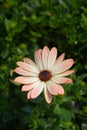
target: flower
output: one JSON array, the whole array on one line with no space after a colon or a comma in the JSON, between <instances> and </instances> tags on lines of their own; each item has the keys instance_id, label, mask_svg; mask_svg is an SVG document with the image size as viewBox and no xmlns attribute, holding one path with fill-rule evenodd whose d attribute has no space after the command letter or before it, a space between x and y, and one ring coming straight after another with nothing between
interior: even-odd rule
<instances>
[{"instance_id":1,"label":"flower","mask_svg":"<svg viewBox=\"0 0 87 130\"><path fill-rule=\"evenodd\" d=\"M57 59L57 50L54 46L50 51L49 49L46 45L43 49L39 49L35 51L35 56L34 54L35 60L35 64L32 60L28 58L24 58L23 61L18 61L17 64L20 67L15 68L15 72L21 76L15 78L14 81L18 83L23 84L22 89L22 91L28 91L27 96L28 99L33 99L37 97L41 94L42 91L44 91L45 98L47 103L51 103L52 99L52 95L56 95L60 94L62 95L64 94L64 90L61 84L68 84L74 82L69 78L64 76L67 76L73 73L75 71L73 70L67 70L71 68L74 63L74 60L72 58L65 60L64 61L65 53L61 54Z\"/></svg>"}]
</instances>

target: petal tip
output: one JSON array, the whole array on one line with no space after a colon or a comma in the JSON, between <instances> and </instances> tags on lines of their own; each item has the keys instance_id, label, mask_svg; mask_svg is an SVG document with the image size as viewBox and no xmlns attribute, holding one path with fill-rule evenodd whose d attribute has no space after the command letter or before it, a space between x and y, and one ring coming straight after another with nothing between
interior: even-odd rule
<instances>
[{"instance_id":1,"label":"petal tip","mask_svg":"<svg viewBox=\"0 0 87 130\"><path fill-rule=\"evenodd\" d=\"M27 94L27 99L31 99L31 92L30 90Z\"/></svg>"},{"instance_id":2,"label":"petal tip","mask_svg":"<svg viewBox=\"0 0 87 130\"><path fill-rule=\"evenodd\" d=\"M22 86L21 91L26 91Z\"/></svg>"},{"instance_id":3,"label":"petal tip","mask_svg":"<svg viewBox=\"0 0 87 130\"><path fill-rule=\"evenodd\" d=\"M58 94L64 95L64 91L63 91Z\"/></svg>"},{"instance_id":4,"label":"petal tip","mask_svg":"<svg viewBox=\"0 0 87 130\"><path fill-rule=\"evenodd\" d=\"M44 49L47 48L48 50L48 46L44 46L43 50Z\"/></svg>"},{"instance_id":5,"label":"petal tip","mask_svg":"<svg viewBox=\"0 0 87 130\"><path fill-rule=\"evenodd\" d=\"M75 62L71 57L70 61L73 65Z\"/></svg>"},{"instance_id":6,"label":"petal tip","mask_svg":"<svg viewBox=\"0 0 87 130\"><path fill-rule=\"evenodd\" d=\"M14 82L19 83L18 81L18 77L14 79Z\"/></svg>"},{"instance_id":7,"label":"petal tip","mask_svg":"<svg viewBox=\"0 0 87 130\"><path fill-rule=\"evenodd\" d=\"M51 104L52 101L45 101L49 104Z\"/></svg>"}]
</instances>

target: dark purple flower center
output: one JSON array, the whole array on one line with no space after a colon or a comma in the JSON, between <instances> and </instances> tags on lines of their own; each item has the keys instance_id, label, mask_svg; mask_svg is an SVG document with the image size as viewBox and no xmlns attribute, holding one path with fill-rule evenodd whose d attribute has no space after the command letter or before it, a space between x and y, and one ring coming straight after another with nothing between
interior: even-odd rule
<instances>
[{"instance_id":1,"label":"dark purple flower center","mask_svg":"<svg viewBox=\"0 0 87 130\"><path fill-rule=\"evenodd\" d=\"M46 82L51 79L52 75L50 71L46 70L44 70L40 72L39 75L39 79L42 81Z\"/></svg>"}]
</instances>

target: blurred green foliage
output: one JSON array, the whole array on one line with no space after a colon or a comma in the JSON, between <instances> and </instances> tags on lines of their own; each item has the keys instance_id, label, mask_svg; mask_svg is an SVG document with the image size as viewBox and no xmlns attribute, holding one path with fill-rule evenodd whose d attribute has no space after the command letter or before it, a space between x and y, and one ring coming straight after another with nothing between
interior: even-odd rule
<instances>
[{"instance_id":1,"label":"blurred green foliage","mask_svg":"<svg viewBox=\"0 0 87 130\"><path fill-rule=\"evenodd\" d=\"M0 0L0 130L59 130L87 130L87 1L83 0L22 0ZM25 57L29 57L33 60L34 51L38 48L42 48L47 44L50 48L54 46L58 48L59 56L62 52L66 52L66 58L72 57L75 61L75 65L73 68L75 69L76 73L72 75L71 79L72 78L74 82L73 84L63 86L65 90L65 95L61 96L54 97L52 102L49 106L45 101L43 95L40 95L37 99L33 100L26 100L26 93L20 92L21 86L12 82L15 76L13 75L11 78L10 71L16 67L16 61L21 60Z\"/></svg>"}]
</instances>

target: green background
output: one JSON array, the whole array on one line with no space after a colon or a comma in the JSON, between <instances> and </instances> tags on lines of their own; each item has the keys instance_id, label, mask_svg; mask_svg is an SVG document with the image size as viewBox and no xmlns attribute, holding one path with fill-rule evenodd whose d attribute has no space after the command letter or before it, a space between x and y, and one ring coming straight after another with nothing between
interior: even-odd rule
<instances>
[{"instance_id":1,"label":"green background","mask_svg":"<svg viewBox=\"0 0 87 130\"><path fill-rule=\"evenodd\" d=\"M87 1L85 0L0 0L0 130L87 130ZM33 100L28 100L26 97L26 93L20 91L21 89L21 85L15 84L12 81L16 75L10 75L10 71L16 67L16 61L21 60L25 57L28 57L34 60L34 54L35 50L39 48L43 48L46 44L51 49L54 45L58 50L58 56L65 51L66 55L66 58L72 58L75 60L75 64L72 68L76 71L71 77L74 83L67 85L63 85L66 93L62 96L54 96L52 102L49 106L45 101L43 94L40 95L37 99Z\"/></svg>"}]
</instances>

